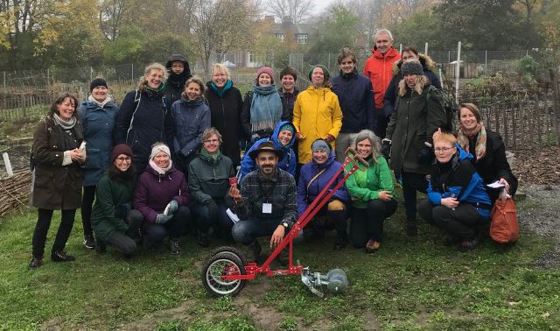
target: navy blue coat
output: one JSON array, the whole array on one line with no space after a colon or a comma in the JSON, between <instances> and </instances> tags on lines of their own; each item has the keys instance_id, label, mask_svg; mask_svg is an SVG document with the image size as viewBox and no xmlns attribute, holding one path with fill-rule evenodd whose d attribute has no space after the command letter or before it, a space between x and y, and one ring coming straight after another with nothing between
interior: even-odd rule
<instances>
[{"instance_id":1,"label":"navy blue coat","mask_svg":"<svg viewBox=\"0 0 560 331\"><path fill-rule=\"evenodd\" d=\"M375 118L373 98L373 90L370 80L354 71L352 74L342 74L332 79L332 90L337 95L343 113L341 133L356 133L364 129L368 129L372 130L375 126Z\"/></svg>"},{"instance_id":2,"label":"navy blue coat","mask_svg":"<svg viewBox=\"0 0 560 331\"><path fill-rule=\"evenodd\" d=\"M84 179L83 186L96 186L110 164L113 145L112 133L114 129L116 119L119 109L117 105L111 101L101 107L97 103L89 101L83 101L78 108L79 117L82 124L84 139L86 142L86 151L87 157L85 165L83 167Z\"/></svg>"},{"instance_id":3,"label":"navy blue coat","mask_svg":"<svg viewBox=\"0 0 560 331\"><path fill-rule=\"evenodd\" d=\"M183 98L173 103L170 114L172 125L168 136L170 147L175 154L180 154L184 157L189 157L199 149L202 143L201 139L203 131L211 126L210 110L206 102L202 99L191 101Z\"/></svg>"},{"instance_id":4,"label":"navy blue coat","mask_svg":"<svg viewBox=\"0 0 560 331\"><path fill-rule=\"evenodd\" d=\"M134 165L140 172L144 169L148 163L148 159L151 152L151 146L156 142L167 142L165 133L170 132L172 123L169 118L166 106L166 100L162 92L156 92L145 89L138 93L139 99L135 101L136 91L129 92L125 97L121 105L116 124L114 133L115 137L115 144L125 143L129 145L134 153Z\"/></svg>"}]
</instances>

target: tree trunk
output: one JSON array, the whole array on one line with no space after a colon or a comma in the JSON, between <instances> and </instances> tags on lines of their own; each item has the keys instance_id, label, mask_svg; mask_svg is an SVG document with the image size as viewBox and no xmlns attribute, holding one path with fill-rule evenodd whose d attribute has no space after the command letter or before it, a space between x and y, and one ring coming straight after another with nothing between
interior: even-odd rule
<instances>
[{"instance_id":1,"label":"tree trunk","mask_svg":"<svg viewBox=\"0 0 560 331\"><path fill-rule=\"evenodd\" d=\"M552 84L553 89L553 93L554 101L553 99L554 111L554 124L556 136L556 143L560 145L560 91L558 79L556 69L549 69L549 72Z\"/></svg>"}]
</instances>

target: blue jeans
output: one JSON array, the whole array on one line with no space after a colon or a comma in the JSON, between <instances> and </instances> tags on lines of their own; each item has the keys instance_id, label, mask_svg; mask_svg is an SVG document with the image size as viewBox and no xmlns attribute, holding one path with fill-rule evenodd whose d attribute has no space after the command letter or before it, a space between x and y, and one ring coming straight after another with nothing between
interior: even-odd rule
<instances>
[{"instance_id":1,"label":"blue jeans","mask_svg":"<svg viewBox=\"0 0 560 331\"><path fill-rule=\"evenodd\" d=\"M246 245L252 244L258 237L267 236L271 236L281 222L281 219L277 218L272 218L268 219L253 219L241 220L234 225L232 229L232 235L234 240L239 243Z\"/></svg>"}]
</instances>

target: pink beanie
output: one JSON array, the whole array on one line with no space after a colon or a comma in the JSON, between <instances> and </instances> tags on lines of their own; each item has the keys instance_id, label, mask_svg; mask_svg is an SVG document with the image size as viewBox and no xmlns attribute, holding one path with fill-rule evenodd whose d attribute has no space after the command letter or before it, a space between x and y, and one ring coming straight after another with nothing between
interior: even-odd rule
<instances>
[{"instance_id":1,"label":"pink beanie","mask_svg":"<svg viewBox=\"0 0 560 331\"><path fill-rule=\"evenodd\" d=\"M274 83L274 73L272 68L267 66L262 66L264 67L260 67L257 71L256 82L258 86L258 80L261 74L265 73L269 75L271 78L272 83Z\"/></svg>"}]
</instances>

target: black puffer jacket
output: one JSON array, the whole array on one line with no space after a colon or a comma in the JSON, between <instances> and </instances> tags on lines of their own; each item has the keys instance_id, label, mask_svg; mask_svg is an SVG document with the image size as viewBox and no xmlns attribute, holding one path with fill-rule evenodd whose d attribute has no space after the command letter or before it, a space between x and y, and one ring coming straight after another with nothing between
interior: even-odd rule
<instances>
[{"instance_id":1,"label":"black puffer jacket","mask_svg":"<svg viewBox=\"0 0 560 331\"><path fill-rule=\"evenodd\" d=\"M185 56L181 54L172 54L168 59L166 66L169 75L167 80L165 83L165 95L169 102L169 109L174 102L180 99L186 82L192 76L189 64ZM184 71L180 74L176 74L171 70L172 62L182 62L184 66Z\"/></svg>"}]
</instances>

